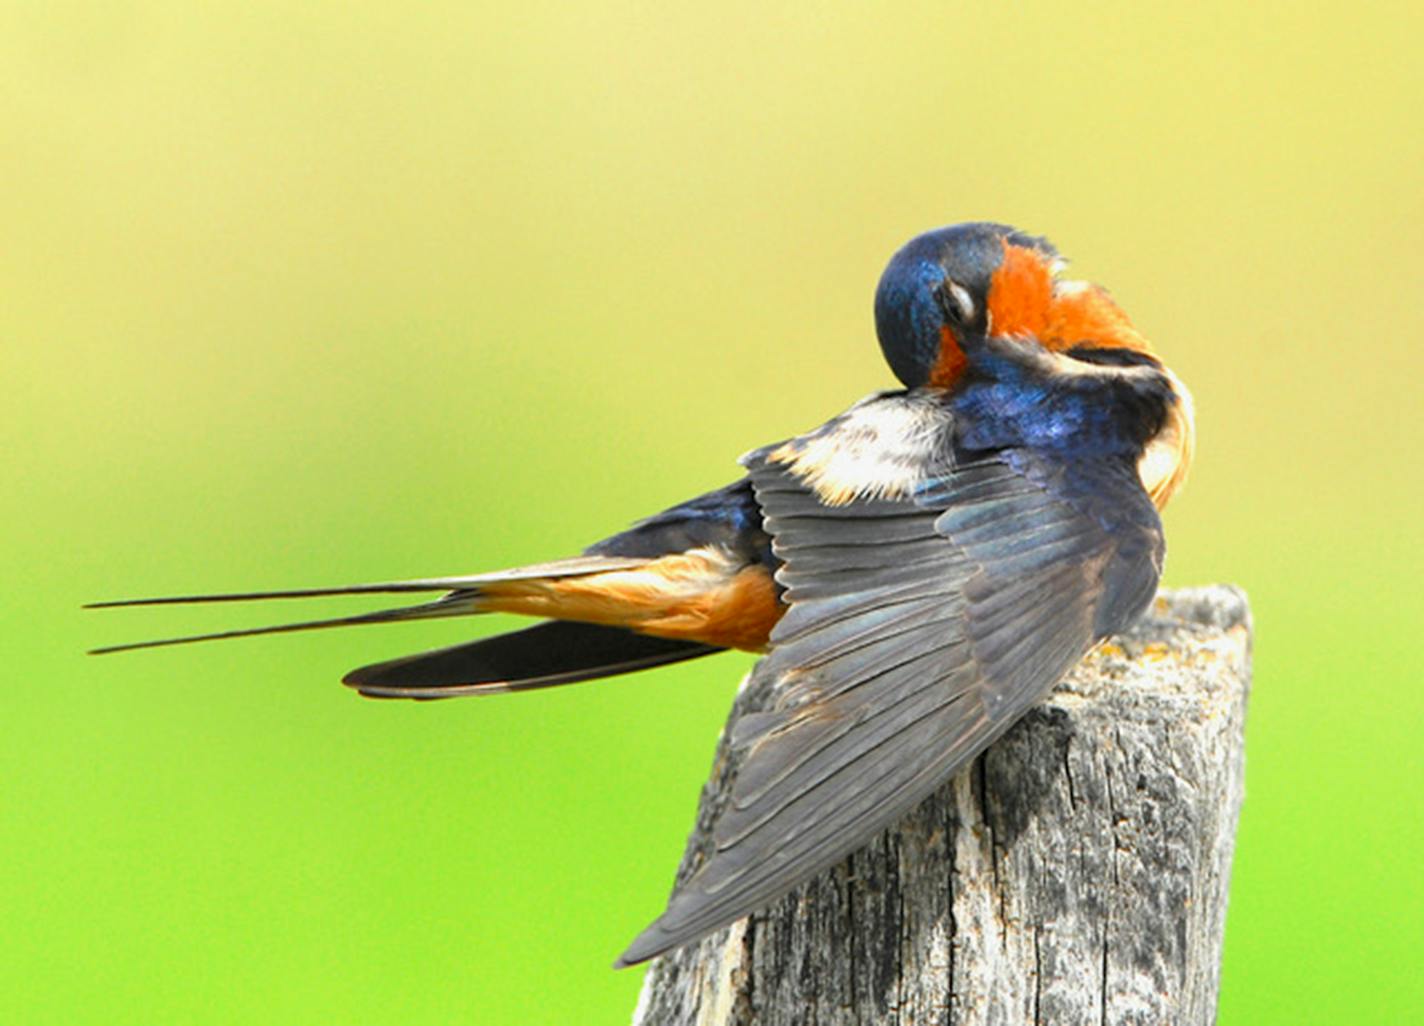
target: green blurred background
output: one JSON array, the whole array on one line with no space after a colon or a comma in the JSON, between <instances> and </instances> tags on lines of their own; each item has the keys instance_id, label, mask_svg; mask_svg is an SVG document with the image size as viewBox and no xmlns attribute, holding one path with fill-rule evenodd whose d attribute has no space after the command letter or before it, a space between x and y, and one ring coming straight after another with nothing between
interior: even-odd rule
<instances>
[{"instance_id":1,"label":"green blurred background","mask_svg":"<svg viewBox=\"0 0 1424 1026\"><path fill-rule=\"evenodd\" d=\"M0 754L0 1020L9 1023L621 1023L631 1014L641 976L607 964L663 903L725 710L750 657L731 655L611 683L495 700L417 705L361 702L335 683L345 668L508 625L414 624L87 660L85 646L361 605L80 613L79 602L123 595L308 585L461 572L566 554L644 514L731 479L739 452L813 425L891 379L873 342L869 298L885 259L914 232L950 221L992 217L1052 236L1085 276L1106 282L1197 395L1198 467L1168 515L1171 585L1234 580L1251 591L1258 631L1247 784L1228 927L1222 1023L1404 1022L1424 1003L1419 626L1424 132L1418 5L904 5L544 5L126 2L0 4L0 331L4 683Z\"/></svg>"}]
</instances>

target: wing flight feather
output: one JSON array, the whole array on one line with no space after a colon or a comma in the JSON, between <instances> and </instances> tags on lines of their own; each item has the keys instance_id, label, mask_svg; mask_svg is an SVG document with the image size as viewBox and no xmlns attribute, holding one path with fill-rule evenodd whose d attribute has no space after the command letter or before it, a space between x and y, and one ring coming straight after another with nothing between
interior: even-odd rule
<instances>
[{"instance_id":1,"label":"wing flight feather","mask_svg":"<svg viewBox=\"0 0 1424 1026\"><path fill-rule=\"evenodd\" d=\"M664 915L635 940L619 964L643 961L745 915L862 846L976 756L1046 692L1096 641L1137 615L1154 590L1160 569L1161 539L1155 512L1128 464L1055 465L1023 452L1001 452L940 467L908 499L875 499L828 507L781 466L754 456L749 465L790 608L772 633L772 649L752 673L772 683L773 707L744 717L733 729L733 752L738 762L730 799L714 828L712 851L699 869L675 892ZM1115 621L1105 624L1102 610L1120 606Z\"/></svg>"}]
</instances>

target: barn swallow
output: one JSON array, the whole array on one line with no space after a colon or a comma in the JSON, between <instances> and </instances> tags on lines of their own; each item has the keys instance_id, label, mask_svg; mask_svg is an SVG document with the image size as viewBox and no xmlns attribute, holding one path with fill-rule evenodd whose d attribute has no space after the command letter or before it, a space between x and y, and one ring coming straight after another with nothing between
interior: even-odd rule
<instances>
[{"instance_id":1,"label":"barn swallow","mask_svg":"<svg viewBox=\"0 0 1424 1026\"><path fill-rule=\"evenodd\" d=\"M568 559L494 573L341 587L104 602L97 606L207 602L362 593L444 593L431 602L351 616L110 647L99 652L316 628L507 611L542 618L530 628L355 669L343 681L367 697L428 699L520 691L606 677L737 648L764 654L755 672L775 680L773 707L740 720L732 736L742 758L708 858L616 963L635 964L691 942L754 911L874 838L985 749L1096 645L1133 622L1155 594L1165 551L1159 512L1185 477L1194 446L1191 396L1103 288L1064 277L1064 263L1048 241L996 223L966 223L923 233L894 254L879 283L873 308L879 344L902 389L873 394L815 429L744 455L742 479L648 518Z\"/></svg>"}]
</instances>

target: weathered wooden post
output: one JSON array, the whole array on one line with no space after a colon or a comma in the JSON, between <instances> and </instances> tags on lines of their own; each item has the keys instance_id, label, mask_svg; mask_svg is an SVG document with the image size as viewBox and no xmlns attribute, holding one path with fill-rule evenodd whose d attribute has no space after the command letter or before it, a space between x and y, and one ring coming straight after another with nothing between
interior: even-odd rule
<instances>
[{"instance_id":1,"label":"weathered wooden post","mask_svg":"<svg viewBox=\"0 0 1424 1026\"><path fill-rule=\"evenodd\" d=\"M1221 947L1235 829L1243 792L1243 728L1250 673L1250 618L1245 596L1230 587L1165 592L1134 630L1093 653L1043 704L896 828L768 909L653 963L634 1017L635 1026L829 1026L833 1024L1205 1024L1215 1019ZM723 740L681 871L688 875L699 860L734 767ZM767 695L745 687L731 716L761 707Z\"/></svg>"}]
</instances>

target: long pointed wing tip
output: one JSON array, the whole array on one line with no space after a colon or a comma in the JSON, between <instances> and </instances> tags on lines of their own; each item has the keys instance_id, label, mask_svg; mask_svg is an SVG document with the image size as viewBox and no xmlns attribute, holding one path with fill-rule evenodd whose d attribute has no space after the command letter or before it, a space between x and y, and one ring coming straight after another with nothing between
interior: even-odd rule
<instances>
[{"instance_id":1,"label":"long pointed wing tip","mask_svg":"<svg viewBox=\"0 0 1424 1026\"><path fill-rule=\"evenodd\" d=\"M392 697L378 692L391 690L384 686L380 671L391 663L400 660L390 660L358 667L345 673L340 680L343 685L359 692L365 697Z\"/></svg>"},{"instance_id":2,"label":"long pointed wing tip","mask_svg":"<svg viewBox=\"0 0 1424 1026\"><path fill-rule=\"evenodd\" d=\"M612 964L611 968L615 970L627 969L646 962L657 956L652 953L645 954L635 951L636 943L617 958Z\"/></svg>"},{"instance_id":3,"label":"long pointed wing tip","mask_svg":"<svg viewBox=\"0 0 1424 1026\"><path fill-rule=\"evenodd\" d=\"M381 701L392 700L411 697L381 690L372 690L348 685L355 693L359 698Z\"/></svg>"},{"instance_id":4,"label":"long pointed wing tip","mask_svg":"<svg viewBox=\"0 0 1424 1026\"><path fill-rule=\"evenodd\" d=\"M669 939L659 925L661 919L651 924L634 938L623 953L613 963L613 969L623 969L638 965L665 954L682 945L676 942L669 943Z\"/></svg>"},{"instance_id":5,"label":"long pointed wing tip","mask_svg":"<svg viewBox=\"0 0 1424 1026\"><path fill-rule=\"evenodd\" d=\"M356 679L353 672L342 677L341 684L353 691L361 698L381 700L408 697L397 693L394 689L384 688Z\"/></svg>"},{"instance_id":6,"label":"long pointed wing tip","mask_svg":"<svg viewBox=\"0 0 1424 1026\"><path fill-rule=\"evenodd\" d=\"M495 694L505 693L511 690L505 682L488 682L478 686L454 687L447 685L412 686L408 685L384 684L354 678L352 674L348 674L340 683L356 692L360 697L377 700L405 700L424 701L449 699L459 697L484 697Z\"/></svg>"},{"instance_id":7,"label":"long pointed wing tip","mask_svg":"<svg viewBox=\"0 0 1424 1026\"><path fill-rule=\"evenodd\" d=\"M392 693L394 689L383 687L378 674L373 672L384 663L377 663L358 667L347 672L341 678L340 683L364 698L383 699L403 696Z\"/></svg>"},{"instance_id":8,"label":"long pointed wing tip","mask_svg":"<svg viewBox=\"0 0 1424 1026\"><path fill-rule=\"evenodd\" d=\"M381 663L356 668L346 673L341 679L341 683L363 698L375 700L387 700L412 699L419 700L454 696L440 694L437 688L424 689L405 687L383 683L379 673L373 672L387 664Z\"/></svg>"}]
</instances>

